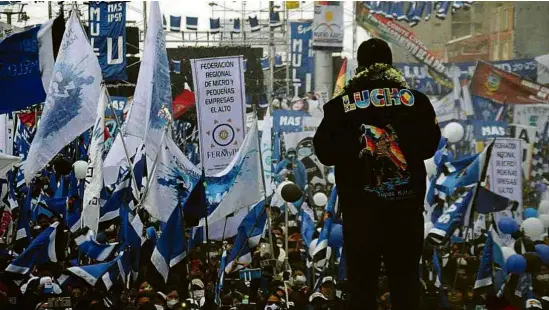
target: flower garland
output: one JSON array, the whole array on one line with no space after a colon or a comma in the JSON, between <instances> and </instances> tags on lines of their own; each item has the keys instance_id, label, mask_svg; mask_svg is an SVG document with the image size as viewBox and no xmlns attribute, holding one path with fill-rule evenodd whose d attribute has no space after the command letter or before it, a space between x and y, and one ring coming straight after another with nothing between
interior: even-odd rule
<instances>
[{"instance_id":1,"label":"flower garland","mask_svg":"<svg viewBox=\"0 0 549 310\"><path fill-rule=\"evenodd\" d=\"M356 89L360 87L359 83L365 80L374 81L379 80L383 80L398 83L401 87L408 88L408 85L405 79L399 70L394 67L393 66L381 63L377 63L367 67L357 67L357 74L352 78L348 82L339 95L345 94L348 89Z\"/></svg>"}]
</instances>

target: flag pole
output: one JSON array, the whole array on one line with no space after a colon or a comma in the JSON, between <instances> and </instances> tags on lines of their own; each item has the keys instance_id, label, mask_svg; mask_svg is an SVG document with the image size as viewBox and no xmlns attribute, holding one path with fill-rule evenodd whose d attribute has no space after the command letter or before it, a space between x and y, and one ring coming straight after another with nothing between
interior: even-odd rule
<instances>
[{"instance_id":1,"label":"flag pole","mask_svg":"<svg viewBox=\"0 0 549 310\"><path fill-rule=\"evenodd\" d=\"M259 138L259 128L258 128L257 132L258 138L258 149L260 162L261 176L264 193L265 206L267 210L267 220L269 232L269 243L270 251L274 259L274 245L272 235L272 223L271 206L268 197L265 179L265 175L263 159L261 148L261 142ZM256 126L259 127L259 126L258 121L257 109L255 105L253 105L253 111L255 118ZM272 136L271 138L271 149L272 147ZM286 227L288 225L286 221ZM288 254L286 252L286 257ZM275 270L277 269L275 265Z\"/></svg>"},{"instance_id":2,"label":"flag pole","mask_svg":"<svg viewBox=\"0 0 549 310\"><path fill-rule=\"evenodd\" d=\"M473 194L470 211L471 213L476 210L476 202L479 193L479 189L484 181L486 177L489 163L491 156L492 148L496 139L495 137L491 144L487 147L485 160L484 165L482 168L481 174L479 180L476 185L474 194ZM462 226L467 228L465 235L465 241L466 241L471 227L473 225L472 218L473 218L472 214L469 217L469 221L468 226ZM454 282L451 289L454 289L457 281L458 268L455 273ZM461 251L462 256L465 250L465 246L466 242L464 241Z\"/></svg>"},{"instance_id":3,"label":"flag pole","mask_svg":"<svg viewBox=\"0 0 549 310\"><path fill-rule=\"evenodd\" d=\"M204 240L208 248L210 245L209 233L208 214L208 210L206 200L206 182L205 169L203 165L202 164L201 183L202 181L201 196L201 203L203 204L204 212L204 224L205 240ZM209 266L210 264L209 249L205 249L208 251L207 258L207 262Z\"/></svg>"},{"instance_id":4,"label":"flag pole","mask_svg":"<svg viewBox=\"0 0 549 310\"><path fill-rule=\"evenodd\" d=\"M133 184L136 189L138 188L137 183L137 181L132 168L133 163L130 158L128 149L124 140L124 136L121 131L119 133L121 140L122 145L125 153L126 160L127 160L131 178ZM107 104L114 116L114 117L117 127L121 129L121 123L118 117L117 113L114 109L112 105L112 101L110 95L106 86L104 86L104 90L107 97L108 104Z\"/></svg>"},{"instance_id":5,"label":"flag pole","mask_svg":"<svg viewBox=\"0 0 549 310\"><path fill-rule=\"evenodd\" d=\"M149 191L150 191L150 187L154 179L154 175L156 170L157 165L160 155L160 150L156 155L152 168L150 172L151 177L148 178L147 187L146 185L145 191L142 196L139 200L137 207L138 208L142 205L148 195ZM163 147L163 143L166 137L166 134L171 124L171 119L168 119L168 123L166 125L165 130L164 130L161 138L160 145L161 149ZM137 184L136 185L136 189L138 189Z\"/></svg>"}]
</instances>

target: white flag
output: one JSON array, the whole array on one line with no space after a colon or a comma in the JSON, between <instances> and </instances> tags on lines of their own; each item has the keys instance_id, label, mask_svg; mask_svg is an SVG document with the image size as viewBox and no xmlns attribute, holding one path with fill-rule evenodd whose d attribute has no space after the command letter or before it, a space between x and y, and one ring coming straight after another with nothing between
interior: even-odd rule
<instances>
[{"instance_id":1,"label":"white flag","mask_svg":"<svg viewBox=\"0 0 549 310\"><path fill-rule=\"evenodd\" d=\"M269 197L274 191L275 187L273 183L272 172L272 155L273 151L272 146L272 133L273 119L270 113L270 109L268 109L263 121L263 130L261 138L261 158L263 165L264 183L265 181L266 193Z\"/></svg>"},{"instance_id":2,"label":"white flag","mask_svg":"<svg viewBox=\"0 0 549 310\"><path fill-rule=\"evenodd\" d=\"M154 217L165 223L167 222L170 216L179 203L183 205L200 179L201 173L192 162L190 162L171 138L166 135L163 140L157 164L155 170L152 175L152 180L144 202L145 209Z\"/></svg>"},{"instance_id":3,"label":"white flag","mask_svg":"<svg viewBox=\"0 0 549 310\"><path fill-rule=\"evenodd\" d=\"M151 2L143 55L131 110L121 132L122 136L118 135L105 161L105 182L110 183L118 174L118 167L127 162L121 139L126 143L130 158L134 155L138 146L145 141L147 155L149 167L151 167L158 153L163 132L167 123L167 116L162 113L167 110L171 114L172 102L168 60L165 43L165 37L162 25L162 17L159 6L158 1Z\"/></svg>"},{"instance_id":4,"label":"white flag","mask_svg":"<svg viewBox=\"0 0 549 310\"><path fill-rule=\"evenodd\" d=\"M241 147L229 165L222 171L211 179L207 178L206 196L208 200L213 201L218 195L221 199L216 209L208 216L208 222L213 223L229 215L237 213L240 209L255 206L259 200L264 199L264 194L263 185L261 181L262 176L259 150L258 131L257 121L249 131ZM221 193L213 192L215 188L220 188L225 192ZM204 226L206 220L202 219L199 226Z\"/></svg>"},{"instance_id":5,"label":"white flag","mask_svg":"<svg viewBox=\"0 0 549 310\"><path fill-rule=\"evenodd\" d=\"M100 65L89 43L81 25L74 12L72 12L66 26L51 80L47 94L44 110L33 141L31 145L24 169L26 182L30 183L36 174L62 149L94 124L97 113L98 95L100 91L102 78Z\"/></svg>"},{"instance_id":6,"label":"white flag","mask_svg":"<svg viewBox=\"0 0 549 310\"><path fill-rule=\"evenodd\" d=\"M97 233L100 211L100 194L103 187L103 161L102 159L104 147L105 117L105 109L107 101L106 89L102 87L97 110L97 116L93 131L92 139L89 148L89 155L88 168L86 176L86 187L84 192L82 218L83 225L88 227Z\"/></svg>"}]
</instances>

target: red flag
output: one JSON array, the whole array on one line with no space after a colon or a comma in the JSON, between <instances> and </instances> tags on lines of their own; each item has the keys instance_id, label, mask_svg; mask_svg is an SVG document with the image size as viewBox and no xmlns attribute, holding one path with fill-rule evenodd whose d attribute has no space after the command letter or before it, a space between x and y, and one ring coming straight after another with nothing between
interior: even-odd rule
<instances>
[{"instance_id":1,"label":"red flag","mask_svg":"<svg viewBox=\"0 0 549 310\"><path fill-rule=\"evenodd\" d=\"M195 105L195 96L193 92L189 90L185 89L184 89L181 94L178 95L173 101L173 115L174 119L178 118L186 112L187 110Z\"/></svg>"}]
</instances>

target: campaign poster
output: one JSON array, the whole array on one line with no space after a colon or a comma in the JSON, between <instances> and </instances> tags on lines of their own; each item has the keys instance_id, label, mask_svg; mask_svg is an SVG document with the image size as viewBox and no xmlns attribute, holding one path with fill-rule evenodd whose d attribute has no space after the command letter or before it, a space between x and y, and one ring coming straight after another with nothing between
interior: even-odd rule
<instances>
[{"instance_id":1,"label":"campaign poster","mask_svg":"<svg viewBox=\"0 0 549 310\"><path fill-rule=\"evenodd\" d=\"M490 190L499 195L510 199L511 200L518 201L520 206L522 206L522 153L521 140L510 138L497 138L493 147L488 170Z\"/></svg>"},{"instance_id":2,"label":"campaign poster","mask_svg":"<svg viewBox=\"0 0 549 310\"><path fill-rule=\"evenodd\" d=\"M308 92L312 91L314 87L313 79L314 75L314 62L312 44L313 42L312 21L301 21L299 22L290 22L291 56L291 74L291 81L290 94L293 98L294 96L303 97Z\"/></svg>"},{"instance_id":3,"label":"campaign poster","mask_svg":"<svg viewBox=\"0 0 549 310\"><path fill-rule=\"evenodd\" d=\"M127 62L126 57L126 3L117 1L113 2L102 2L94 1L89 3L89 35L90 43L99 61L102 71L105 80L127 80L126 66Z\"/></svg>"},{"instance_id":4,"label":"campaign poster","mask_svg":"<svg viewBox=\"0 0 549 310\"><path fill-rule=\"evenodd\" d=\"M213 175L221 171L228 166L234 156L238 151L244 139L246 131L245 100L246 96L245 92L243 58L242 56L192 59L191 64L196 101L198 121L201 161L207 175Z\"/></svg>"}]
</instances>

